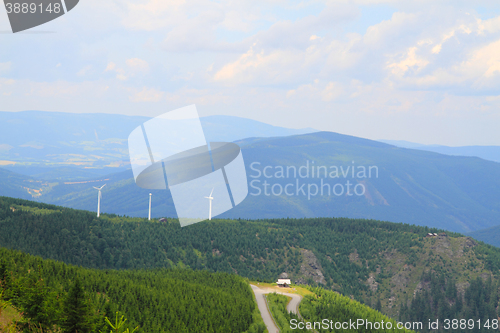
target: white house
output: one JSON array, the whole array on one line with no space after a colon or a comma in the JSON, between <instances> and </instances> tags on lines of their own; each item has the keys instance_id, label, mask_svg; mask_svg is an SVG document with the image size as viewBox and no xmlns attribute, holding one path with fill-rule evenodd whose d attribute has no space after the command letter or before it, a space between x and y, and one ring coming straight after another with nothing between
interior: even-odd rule
<instances>
[{"instance_id":1,"label":"white house","mask_svg":"<svg viewBox=\"0 0 500 333\"><path fill-rule=\"evenodd\" d=\"M278 279L277 284L279 286L283 287L287 287L291 285L291 280L289 279Z\"/></svg>"}]
</instances>

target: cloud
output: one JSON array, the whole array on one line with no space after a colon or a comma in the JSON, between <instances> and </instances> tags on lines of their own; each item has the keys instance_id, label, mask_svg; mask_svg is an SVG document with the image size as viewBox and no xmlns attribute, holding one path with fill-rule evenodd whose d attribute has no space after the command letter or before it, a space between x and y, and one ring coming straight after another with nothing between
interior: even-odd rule
<instances>
[{"instance_id":1,"label":"cloud","mask_svg":"<svg viewBox=\"0 0 500 333\"><path fill-rule=\"evenodd\" d=\"M161 100L165 93L161 91L151 88L143 87L141 91L135 92L129 99L133 102L158 102Z\"/></svg>"},{"instance_id":2,"label":"cloud","mask_svg":"<svg viewBox=\"0 0 500 333\"><path fill-rule=\"evenodd\" d=\"M415 72L419 71L429 64L430 62L416 55L417 47L411 47L407 52L405 58L399 62L395 63L392 63L387 66L395 76L403 76L410 68Z\"/></svg>"},{"instance_id":3,"label":"cloud","mask_svg":"<svg viewBox=\"0 0 500 333\"><path fill-rule=\"evenodd\" d=\"M119 67L113 62L109 62L105 68L105 72L116 72L116 78L123 81L135 76L147 74L150 69L148 62L144 60L137 58L126 59L124 67Z\"/></svg>"},{"instance_id":4,"label":"cloud","mask_svg":"<svg viewBox=\"0 0 500 333\"><path fill-rule=\"evenodd\" d=\"M138 30L154 31L169 26L173 26L180 23L183 20L187 18L182 9L186 4L186 0L147 0L145 1L126 1L126 14L123 16L121 21L124 26L131 29Z\"/></svg>"},{"instance_id":5,"label":"cloud","mask_svg":"<svg viewBox=\"0 0 500 333\"><path fill-rule=\"evenodd\" d=\"M422 134L438 137L424 119L440 119L451 124L458 118L466 119L493 117L500 104L500 13L486 1L481 3L488 11L488 20L476 11L473 2L429 1L417 2L375 0L339 1L302 1L294 4L283 0L268 1L154 0L87 0L85 6L77 8L79 14L51 22L50 30L58 31L51 40L28 34L22 36L28 41L22 49L13 38L4 40L0 65L0 106L13 109L40 109L81 112L95 111L155 115L168 109L196 103L209 112L237 115L294 127L306 126L381 137L392 131L405 134L414 131L415 122L423 126ZM452 127L442 131L452 138Z\"/></svg>"},{"instance_id":6,"label":"cloud","mask_svg":"<svg viewBox=\"0 0 500 333\"><path fill-rule=\"evenodd\" d=\"M132 72L137 73L147 73L149 70L149 64L145 61L138 58L134 58L126 60L126 63L128 67Z\"/></svg>"},{"instance_id":7,"label":"cloud","mask_svg":"<svg viewBox=\"0 0 500 333\"><path fill-rule=\"evenodd\" d=\"M286 96L287 98L297 100L295 99L310 100L320 100L324 102L331 102L335 100L343 94L344 90L341 84L337 82L329 82L325 84L319 82L319 80L315 80L314 83L299 86L298 88L287 91Z\"/></svg>"}]
</instances>

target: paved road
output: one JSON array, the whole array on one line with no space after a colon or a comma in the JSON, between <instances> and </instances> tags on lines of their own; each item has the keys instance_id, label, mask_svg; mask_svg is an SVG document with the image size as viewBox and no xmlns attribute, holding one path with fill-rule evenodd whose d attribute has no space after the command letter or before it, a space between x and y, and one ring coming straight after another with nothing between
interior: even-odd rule
<instances>
[{"instance_id":1,"label":"paved road","mask_svg":"<svg viewBox=\"0 0 500 333\"><path fill-rule=\"evenodd\" d=\"M288 311L299 315L298 309L302 296L295 294L286 293L277 291L273 289L262 289L255 285L251 284L251 287L255 295L257 302L258 307L264 322L267 328L269 333L279 333L279 330L276 326L267 307L266 302L264 295L270 293L274 292L291 297L292 299L287 306Z\"/></svg>"}]
</instances>

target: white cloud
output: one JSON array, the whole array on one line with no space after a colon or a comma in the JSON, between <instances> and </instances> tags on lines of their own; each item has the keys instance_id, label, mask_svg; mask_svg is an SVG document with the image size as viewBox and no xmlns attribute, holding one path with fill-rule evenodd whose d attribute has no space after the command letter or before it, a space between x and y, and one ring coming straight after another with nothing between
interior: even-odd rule
<instances>
[{"instance_id":1,"label":"white cloud","mask_svg":"<svg viewBox=\"0 0 500 333\"><path fill-rule=\"evenodd\" d=\"M394 121L393 128L406 128L408 133L414 131L409 118L427 128L422 133L434 135L424 120L440 118L451 123L457 119L492 117L500 105L500 37L500 16L484 19L474 11L474 4L427 0L417 3L378 0L340 1L305 1L295 4L282 0L271 1L149 0L88 0L66 19L54 20L49 29L60 32L48 40L27 34L22 37L30 41L22 48L11 39L4 39L0 69L0 103L3 108L76 110L83 112L94 110L154 115L160 111L195 103L214 113L235 114L287 126L316 128L376 136L392 129L381 121ZM388 6L378 7L373 3L384 3ZM4 62L14 58L16 63Z\"/></svg>"},{"instance_id":2,"label":"white cloud","mask_svg":"<svg viewBox=\"0 0 500 333\"><path fill-rule=\"evenodd\" d=\"M413 69L414 72L418 72L430 63L426 60L416 55L417 47L412 47L408 49L408 50L404 59L398 62L391 63L387 66L391 71L393 75L399 76L403 76L409 69Z\"/></svg>"},{"instance_id":3,"label":"white cloud","mask_svg":"<svg viewBox=\"0 0 500 333\"><path fill-rule=\"evenodd\" d=\"M133 102L158 102L163 99L161 98L164 96L164 92L157 90L153 88L149 88L143 87L141 91L135 92L129 99Z\"/></svg>"},{"instance_id":4,"label":"white cloud","mask_svg":"<svg viewBox=\"0 0 500 333\"><path fill-rule=\"evenodd\" d=\"M341 84L337 82L320 83L317 79L311 84L307 84L299 86L298 88L287 91L286 96L289 99L298 100L296 99L309 100L320 100L324 102L331 102L335 100L343 94L344 90Z\"/></svg>"},{"instance_id":5,"label":"white cloud","mask_svg":"<svg viewBox=\"0 0 500 333\"><path fill-rule=\"evenodd\" d=\"M132 58L125 61L130 70L135 73L147 73L149 70L149 64L145 61L141 59L137 58Z\"/></svg>"},{"instance_id":6,"label":"white cloud","mask_svg":"<svg viewBox=\"0 0 500 333\"><path fill-rule=\"evenodd\" d=\"M153 31L166 27L175 25L187 18L181 8L186 4L186 0L146 0L144 1L130 1L126 2L126 13L122 19L122 24L131 29Z\"/></svg>"},{"instance_id":7,"label":"white cloud","mask_svg":"<svg viewBox=\"0 0 500 333\"><path fill-rule=\"evenodd\" d=\"M137 58L126 59L124 67L119 67L113 62L109 62L105 68L105 72L116 72L116 78L123 81L135 76L147 74L150 69L148 62L144 60Z\"/></svg>"}]
</instances>

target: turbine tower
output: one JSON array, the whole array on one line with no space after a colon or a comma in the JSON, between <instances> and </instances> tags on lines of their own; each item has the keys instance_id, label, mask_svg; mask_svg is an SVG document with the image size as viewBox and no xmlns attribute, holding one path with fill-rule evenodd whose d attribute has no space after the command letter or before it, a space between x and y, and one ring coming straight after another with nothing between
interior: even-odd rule
<instances>
[{"instance_id":1,"label":"turbine tower","mask_svg":"<svg viewBox=\"0 0 500 333\"><path fill-rule=\"evenodd\" d=\"M212 208L212 201L214 198L213 199L212 195L214 188L212 188L212 190L209 196L210 197L204 197L208 199L209 199L209 220L211 220Z\"/></svg>"},{"instance_id":2,"label":"turbine tower","mask_svg":"<svg viewBox=\"0 0 500 333\"><path fill-rule=\"evenodd\" d=\"M151 201L152 193L150 193L149 196L149 209L148 220L151 220Z\"/></svg>"},{"instance_id":3,"label":"turbine tower","mask_svg":"<svg viewBox=\"0 0 500 333\"><path fill-rule=\"evenodd\" d=\"M107 184L105 184L99 188L97 187L93 187L98 190L98 202L97 213L97 217L101 216L100 215L100 206L101 192L102 188Z\"/></svg>"}]
</instances>

